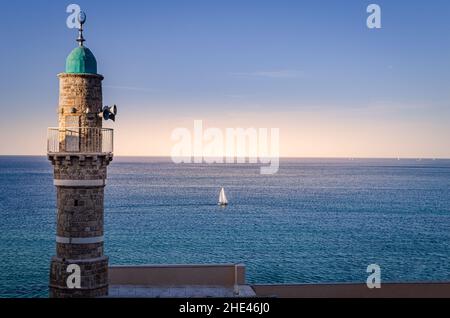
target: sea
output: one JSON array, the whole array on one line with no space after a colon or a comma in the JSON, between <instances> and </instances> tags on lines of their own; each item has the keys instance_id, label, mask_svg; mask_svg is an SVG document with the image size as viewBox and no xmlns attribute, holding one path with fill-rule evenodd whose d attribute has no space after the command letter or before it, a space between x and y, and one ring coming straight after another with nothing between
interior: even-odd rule
<instances>
[{"instance_id":1,"label":"sea","mask_svg":"<svg viewBox=\"0 0 450 318\"><path fill-rule=\"evenodd\" d=\"M175 164L168 158L116 157L109 167L107 186L105 190L105 254L109 256L111 265L180 263L184 264L245 263L248 283L365 283L369 274L366 270L369 264L380 265L382 282L450 282L450 160L380 159L281 159L279 172L273 175L261 175L259 164ZM0 162L0 297L47 297L50 258L55 254L55 238L56 206L51 163L44 157L20 157L2 156ZM220 188L225 187L229 205L221 208L217 204Z\"/></svg>"}]
</instances>

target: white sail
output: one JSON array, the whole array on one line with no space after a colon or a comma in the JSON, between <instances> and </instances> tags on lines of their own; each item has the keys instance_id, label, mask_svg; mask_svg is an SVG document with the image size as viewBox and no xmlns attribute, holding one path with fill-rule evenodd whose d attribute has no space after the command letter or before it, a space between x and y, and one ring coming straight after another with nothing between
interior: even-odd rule
<instances>
[{"instance_id":1,"label":"white sail","mask_svg":"<svg viewBox=\"0 0 450 318\"><path fill-rule=\"evenodd\" d=\"M222 205L227 205L228 203L225 193L225 192L224 188L221 188L219 198L219 203L217 204Z\"/></svg>"}]
</instances>

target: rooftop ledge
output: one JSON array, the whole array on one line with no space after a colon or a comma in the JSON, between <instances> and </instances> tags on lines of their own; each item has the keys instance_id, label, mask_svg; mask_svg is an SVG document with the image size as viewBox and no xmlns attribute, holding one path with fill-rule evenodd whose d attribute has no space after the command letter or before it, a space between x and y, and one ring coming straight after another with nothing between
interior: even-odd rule
<instances>
[{"instance_id":1,"label":"rooftop ledge","mask_svg":"<svg viewBox=\"0 0 450 318\"><path fill-rule=\"evenodd\" d=\"M450 282L398 283L382 283L380 289L369 289L365 283L308 284L246 284L245 275L245 264L220 264L192 265L176 264L173 265L109 266L109 297L147 297L151 298L166 297L180 297L184 298L201 297L269 297L292 298L417 298L450 298Z\"/></svg>"},{"instance_id":2,"label":"rooftop ledge","mask_svg":"<svg viewBox=\"0 0 450 318\"><path fill-rule=\"evenodd\" d=\"M200 265L196 264L191 265L177 264L171 265L148 265L126 266L109 266L109 297L140 297L144 298L173 297L248 297L255 297L255 293L251 287L245 284L245 266L242 264L204 264Z\"/></svg>"}]
</instances>

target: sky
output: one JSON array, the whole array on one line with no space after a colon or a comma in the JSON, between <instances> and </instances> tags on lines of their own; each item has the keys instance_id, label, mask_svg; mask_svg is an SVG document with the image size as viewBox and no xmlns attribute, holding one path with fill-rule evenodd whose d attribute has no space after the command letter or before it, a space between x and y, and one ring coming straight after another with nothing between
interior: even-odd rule
<instances>
[{"instance_id":1,"label":"sky","mask_svg":"<svg viewBox=\"0 0 450 318\"><path fill-rule=\"evenodd\" d=\"M115 155L169 155L174 143L171 139L171 132L180 126L193 130L194 120L202 120L205 127L230 128L236 127L280 128L280 152L282 157L365 157L450 158L450 2L444 0L416 1L311 0L307 1L266 0L116 1L32 1L16 0L2 3L0 66L0 155L45 155L47 127L57 126L58 83L57 74L64 71L66 57L76 45L77 30L66 28L66 7L72 3L79 4L87 14L85 29L86 44L97 57L98 71L106 78L103 82L103 101L105 105L117 104L119 109L117 121L105 125L115 129ZM381 6L382 29L368 29L366 8L372 2Z\"/></svg>"}]
</instances>

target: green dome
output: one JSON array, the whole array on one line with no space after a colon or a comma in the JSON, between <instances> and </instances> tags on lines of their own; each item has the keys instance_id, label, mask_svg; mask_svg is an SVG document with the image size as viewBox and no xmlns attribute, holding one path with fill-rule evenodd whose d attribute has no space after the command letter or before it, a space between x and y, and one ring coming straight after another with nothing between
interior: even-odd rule
<instances>
[{"instance_id":1,"label":"green dome","mask_svg":"<svg viewBox=\"0 0 450 318\"><path fill-rule=\"evenodd\" d=\"M81 74L85 73L92 74L97 74L97 63L95 57L91 51L86 47L81 46L74 49L67 58L66 63L66 73L77 74Z\"/></svg>"}]
</instances>

